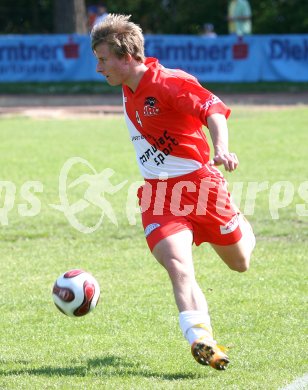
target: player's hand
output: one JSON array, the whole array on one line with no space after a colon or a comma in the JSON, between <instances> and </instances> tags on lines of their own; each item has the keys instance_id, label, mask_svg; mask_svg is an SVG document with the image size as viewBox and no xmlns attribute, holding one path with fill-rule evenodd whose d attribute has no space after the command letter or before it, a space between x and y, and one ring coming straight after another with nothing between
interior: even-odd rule
<instances>
[{"instance_id":1,"label":"player's hand","mask_svg":"<svg viewBox=\"0 0 308 390\"><path fill-rule=\"evenodd\" d=\"M238 159L235 153L229 152L217 152L214 157L209 163L210 165L214 165L218 166L220 165L224 165L226 171L230 172L234 171L237 167L239 163Z\"/></svg>"}]
</instances>

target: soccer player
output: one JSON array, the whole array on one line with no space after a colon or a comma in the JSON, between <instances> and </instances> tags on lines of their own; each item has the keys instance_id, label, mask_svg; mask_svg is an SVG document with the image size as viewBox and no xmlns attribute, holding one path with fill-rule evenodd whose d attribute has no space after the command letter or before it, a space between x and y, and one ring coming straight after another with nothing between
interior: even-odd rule
<instances>
[{"instance_id":1,"label":"soccer player","mask_svg":"<svg viewBox=\"0 0 308 390\"><path fill-rule=\"evenodd\" d=\"M110 14L102 23L95 26L91 32L92 48L97 60L97 71L103 75L111 86L122 85L125 119L136 152L137 162L146 183L138 190L139 201L146 240L153 255L169 274L179 312L179 323L184 336L191 345L191 352L197 362L220 370L225 369L229 362L223 348L218 346L214 339L206 300L195 278L192 254L192 244L209 243L225 263L233 270L240 272L246 271L249 266L250 256L255 244L255 239L251 226L231 201L224 178L215 165L222 165L230 173L238 167L238 157L228 149L228 131L226 118L230 115L230 109L216 96L202 87L194 77L180 70L172 70L164 67L154 58L144 58L144 39L141 28L130 20L130 16ZM214 149L214 158L210 161L210 150L206 136L202 129L203 124L208 128Z\"/></svg>"}]
</instances>

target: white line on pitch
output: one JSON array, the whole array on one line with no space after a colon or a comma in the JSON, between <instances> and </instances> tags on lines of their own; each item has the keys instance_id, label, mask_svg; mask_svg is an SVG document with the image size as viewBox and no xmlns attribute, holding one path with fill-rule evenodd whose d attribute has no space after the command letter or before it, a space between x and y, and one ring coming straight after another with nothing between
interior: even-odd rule
<instances>
[{"instance_id":1,"label":"white line on pitch","mask_svg":"<svg viewBox=\"0 0 308 390\"><path fill-rule=\"evenodd\" d=\"M281 390L307 390L308 388L308 374L304 374L302 377L298 378L294 381L285 387L279 389Z\"/></svg>"}]
</instances>

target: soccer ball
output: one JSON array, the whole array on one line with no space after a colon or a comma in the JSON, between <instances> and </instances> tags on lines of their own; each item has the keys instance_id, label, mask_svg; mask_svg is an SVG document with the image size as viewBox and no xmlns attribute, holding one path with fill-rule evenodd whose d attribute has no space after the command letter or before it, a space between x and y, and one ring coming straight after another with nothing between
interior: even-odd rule
<instances>
[{"instance_id":1,"label":"soccer ball","mask_svg":"<svg viewBox=\"0 0 308 390\"><path fill-rule=\"evenodd\" d=\"M74 269L64 273L60 276L58 278L54 284L52 291L52 297L57 308L63 313L72 317L78 317L86 315L96 307L100 296L100 288L98 283L92 275L80 269Z\"/></svg>"}]
</instances>

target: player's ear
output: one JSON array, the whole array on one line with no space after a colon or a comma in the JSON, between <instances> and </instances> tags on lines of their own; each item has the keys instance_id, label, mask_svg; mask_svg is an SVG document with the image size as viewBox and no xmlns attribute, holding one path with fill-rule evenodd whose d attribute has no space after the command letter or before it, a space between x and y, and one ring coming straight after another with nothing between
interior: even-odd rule
<instances>
[{"instance_id":1,"label":"player's ear","mask_svg":"<svg viewBox=\"0 0 308 390\"><path fill-rule=\"evenodd\" d=\"M128 53L127 52L124 56L125 62L125 64L129 64L132 60L133 57Z\"/></svg>"}]
</instances>

